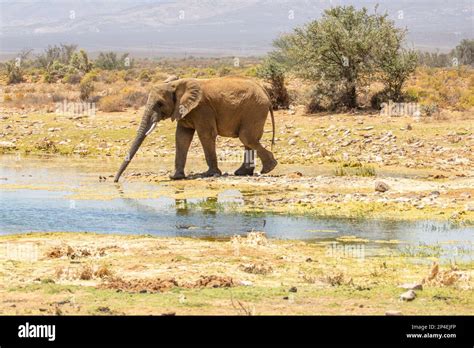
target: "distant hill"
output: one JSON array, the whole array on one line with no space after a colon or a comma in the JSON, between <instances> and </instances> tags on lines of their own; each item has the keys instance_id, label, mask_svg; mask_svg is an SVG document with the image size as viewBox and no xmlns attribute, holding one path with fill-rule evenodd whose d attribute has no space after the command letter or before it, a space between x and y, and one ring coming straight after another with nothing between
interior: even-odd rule
<instances>
[{"instance_id":1,"label":"distant hill","mask_svg":"<svg viewBox=\"0 0 474 348\"><path fill-rule=\"evenodd\" d=\"M116 50L132 52L137 55L190 55L209 56L239 55L244 56L263 54L271 49L272 40L281 33L290 31L294 27L320 17L323 9L336 5L351 5L372 9L379 2L378 12L388 12L398 25L409 29L408 46L428 50L439 49L448 50L454 47L461 39L474 37L473 10L473 0L448 1L444 0L377 0L224 0L184 0L70 1L46 0L14 1L2 0L0 4L0 54L14 53L24 48L33 48L37 53L49 44L74 43L90 51Z\"/></svg>"}]
</instances>

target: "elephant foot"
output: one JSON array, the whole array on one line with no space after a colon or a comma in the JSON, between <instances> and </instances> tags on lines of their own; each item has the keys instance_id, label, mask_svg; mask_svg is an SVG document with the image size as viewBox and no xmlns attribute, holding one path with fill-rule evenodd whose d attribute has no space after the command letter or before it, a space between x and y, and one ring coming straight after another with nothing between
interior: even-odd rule
<instances>
[{"instance_id":1,"label":"elephant foot","mask_svg":"<svg viewBox=\"0 0 474 348\"><path fill-rule=\"evenodd\" d=\"M186 178L185 174L184 173L184 172L177 171L172 175L170 175L170 179L175 180L181 180Z\"/></svg>"},{"instance_id":2,"label":"elephant foot","mask_svg":"<svg viewBox=\"0 0 474 348\"><path fill-rule=\"evenodd\" d=\"M217 168L215 169L210 169L207 171L201 174L203 178L204 177L217 177L222 175L222 172Z\"/></svg>"},{"instance_id":3,"label":"elephant foot","mask_svg":"<svg viewBox=\"0 0 474 348\"><path fill-rule=\"evenodd\" d=\"M252 167L246 164L242 164L242 166L235 171L234 174L234 175L239 176L252 176L254 172L255 167Z\"/></svg>"},{"instance_id":4,"label":"elephant foot","mask_svg":"<svg viewBox=\"0 0 474 348\"><path fill-rule=\"evenodd\" d=\"M265 174L268 173L274 169L278 163L275 159L272 159L272 160L263 164L263 167L261 171L261 174Z\"/></svg>"}]
</instances>

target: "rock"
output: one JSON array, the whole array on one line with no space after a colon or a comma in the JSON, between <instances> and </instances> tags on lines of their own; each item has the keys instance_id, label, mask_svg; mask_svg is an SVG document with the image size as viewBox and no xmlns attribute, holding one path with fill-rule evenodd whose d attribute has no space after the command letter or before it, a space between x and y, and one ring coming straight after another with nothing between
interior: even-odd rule
<instances>
[{"instance_id":1,"label":"rock","mask_svg":"<svg viewBox=\"0 0 474 348\"><path fill-rule=\"evenodd\" d=\"M416 294L415 291L411 290L407 290L409 291L403 293L400 295L400 299L404 301L411 301L415 299L416 298Z\"/></svg>"},{"instance_id":2,"label":"rock","mask_svg":"<svg viewBox=\"0 0 474 348\"><path fill-rule=\"evenodd\" d=\"M465 206L465 210L468 211L472 211L470 212L474 211L474 203L467 203Z\"/></svg>"},{"instance_id":3,"label":"rock","mask_svg":"<svg viewBox=\"0 0 474 348\"><path fill-rule=\"evenodd\" d=\"M390 188L385 182L381 181L377 181L375 184L375 191L380 192L385 192L389 190Z\"/></svg>"},{"instance_id":4,"label":"rock","mask_svg":"<svg viewBox=\"0 0 474 348\"><path fill-rule=\"evenodd\" d=\"M402 312L401 311L393 310L389 310L385 312L385 315L388 316L398 316L402 315Z\"/></svg>"},{"instance_id":5,"label":"rock","mask_svg":"<svg viewBox=\"0 0 474 348\"><path fill-rule=\"evenodd\" d=\"M290 145L295 145L296 144L296 140L293 138L289 140L288 143Z\"/></svg>"},{"instance_id":6,"label":"rock","mask_svg":"<svg viewBox=\"0 0 474 348\"><path fill-rule=\"evenodd\" d=\"M399 288L402 288L408 290L423 290L423 287L421 283L407 283L400 285Z\"/></svg>"},{"instance_id":7,"label":"rock","mask_svg":"<svg viewBox=\"0 0 474 348\"><path fill-rule=\"evenodd\" d=\"M287 177L290 178L295 179L300 178L304 175L302 173L297 171L298 172L295 172L287 174Z\"/></svg>"},{"instance_id":8,"label":"rock","mask_svg":"<svg viewBox=\"0 0 474 348\"><path fill-rule=\"evenodd\" d=\"M246 286L253 286L253 283L250 281L249 281L244 280L240 282L241 285Z\"/></svg>"},{"instance_id":9,"label":"rock","mask_svg":"<svg viewBox=\"0 0 474 348\"><path fill-rule=\"evenodd\" d=\"M293 287L290 288L289 291L290 292L296 293L297 292L297 288L293 286Z\"/></svg>"}]
</instances>

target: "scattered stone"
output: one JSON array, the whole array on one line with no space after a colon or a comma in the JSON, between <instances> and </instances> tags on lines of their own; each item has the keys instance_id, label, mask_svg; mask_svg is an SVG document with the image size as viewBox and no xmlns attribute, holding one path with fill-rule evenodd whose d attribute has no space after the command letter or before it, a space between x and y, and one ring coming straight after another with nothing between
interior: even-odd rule
<instances>
[{"instance_id":1,"label":"scattered stone","mask_svg":"<svg viewBox=\"0 0 474 348\"><path fill-rule=\"evenodd\" d=\"M253 283L250 281L242 280L244 281L240 281L240 285L247 286L253 286Z\"/></svg>"},{"instance_id":2,"label":"scattered stone","mask_svg":"<svg viewBox=\"0 0 474 348\"><path fill-rule=\"evenodd\" d=\"M407 283L400 285L399 288L402 288L408 290L423 290L423 285L420 283Z\"/></svg>"},{"instance_id":3,"label":"scattered stone","mask_svg":"<svg viewBox=\"0 0 474 348\"><path fill-rule=\"evenodd\" d=\"M381 181L377 181L375 184L375 191L380 192L385 192L389 190L391 188L385 182Z\"/></svg>"},{"instance_id":4,"label":"scattered stone","mask_svg":"<svg viewBox=\"0 0 474 348\"><path fill-rule=\"evenodd\" d=\"M293 286L293 288L292 286L289 290L289 292L296 293L297 292L297 288Z\"/></svg>"},{"instance_id":5,"label":"scattered stone","mask_svg":"<svg viewBox=\"0 0 474 348\"><path fill-rule=\"evenodd\" d=\"M403 293L400 295L400 299L404 301L411 301L415 299L416 298L416 294L415 291L411 290L406 291L408 292Z\"/></svg>"},{"instance_id":6,"label":"scattered stone","mask_svg":"<svg viewBox=\"0 0 474 348\"><path fill-rule=\"evenodd\" d=\"M295 145L296 144L296 140L293 138L289 140L288 143L290 145Z\"/></svg>"},{"instance_id":7,"label":"scattered stone","mask_svg":"<svg viewBox=\"0 0 474 348\"><path fill-rule=\"evenodd\" d=\"M97 310L98 312L105 313L109 313L111 312L110 308L105 306L100 306L102 307L98 307Z\"/></svg>"},{"instance_id":8,"label":"scattered stone","mask_svg":"<svg viewBox=\"0 0 474 348\"><path fill-rule=\"evenodd\" d=\"M289 178L296 179L302 177L303 175L302 173L297 171L298 172L293 172L288 174L287 177Z\"/></svg>"},{"instance_id":9,"label":"scattered stone","mask_svg":"<svg viewBox=\"0 0 474 348\"><path fill-rule=\"evenodd\" d=\"M399 316L403 315L401 311L393 310L389 310L385 312L385 315L388 316Z\"/></svg>"}]
</instances>

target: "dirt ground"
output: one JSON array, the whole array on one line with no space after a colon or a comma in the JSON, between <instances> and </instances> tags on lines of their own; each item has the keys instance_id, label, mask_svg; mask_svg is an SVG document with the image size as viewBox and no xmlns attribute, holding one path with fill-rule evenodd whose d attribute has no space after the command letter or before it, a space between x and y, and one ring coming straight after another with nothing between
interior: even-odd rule
<instances>
[{"instance_id":1,"label":"dirt ground","mask_svg":"<svg viewBox=\"0 0 474 348\"><path fill-rule=\"evenodd\" d=\"M268 240L263 233L253 232L246 236L224 241L183 238L156 238L149 236L126 236L85 233L36 233L4 236L0 237L2 260L0 264L0 314L74 315L79 314L109 315L134 314L172 315L205 314L254 315L275 314L349 314L354 315L377 314L474 314L474 268L472 262L447 265L433 264L431 259L410 258L387 249L386 254L375 257L365 256L363 252L331 252L331 244ZM416 298L410 302L399 298L408 288L415 288Z\"/></svg>"}]
</instances>

